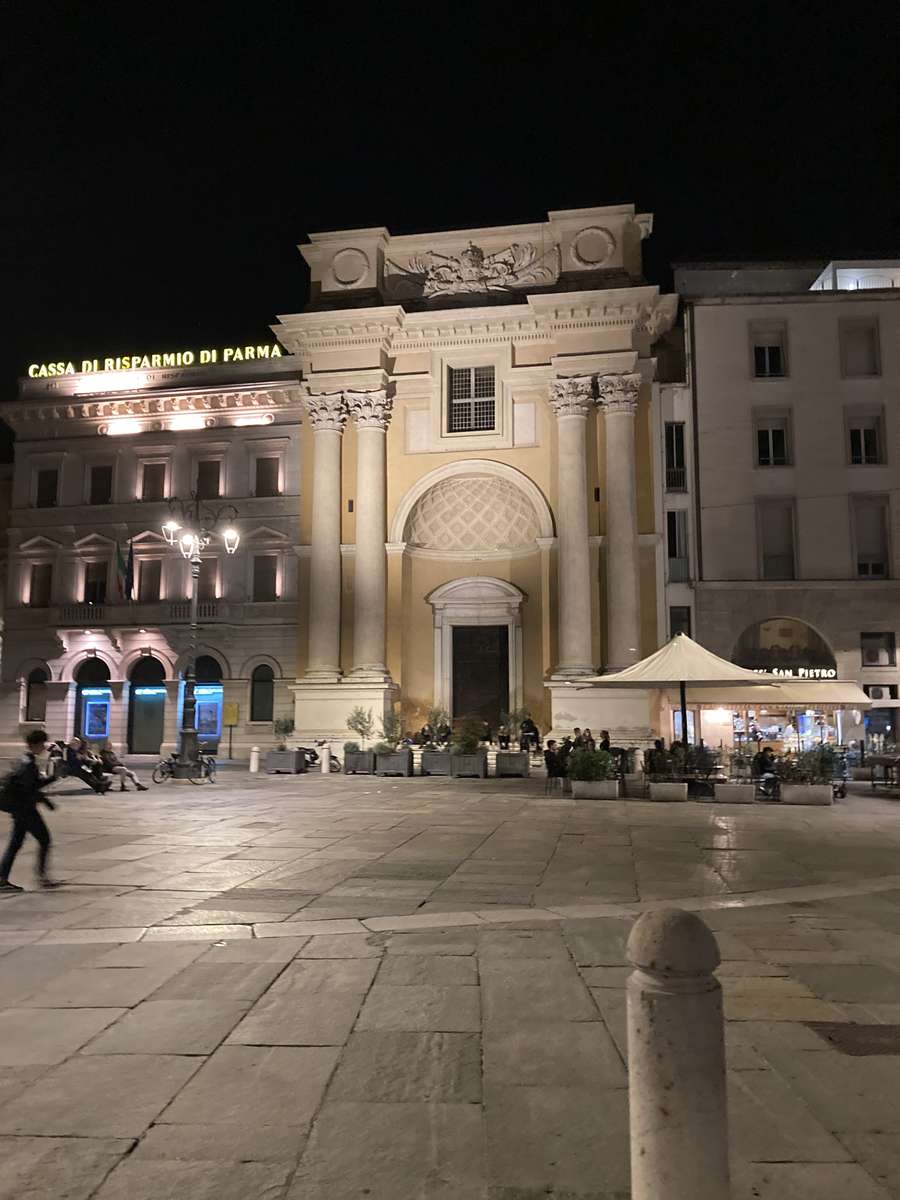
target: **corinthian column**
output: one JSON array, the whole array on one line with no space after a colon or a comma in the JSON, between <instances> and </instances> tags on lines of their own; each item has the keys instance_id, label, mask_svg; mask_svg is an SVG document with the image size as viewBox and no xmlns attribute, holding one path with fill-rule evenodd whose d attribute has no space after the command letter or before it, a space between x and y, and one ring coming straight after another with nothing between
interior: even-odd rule
<instances>
[{"instance_id":1,"label":"corinthian column","mask_svg":"<svg viewBox=\"0 0 900 1200\"><path fill-rule=\"evenodd\" d=\"M385 679L388 673L385 663L386 571L386 433L391 415L392 402L384 390L344 392L347 410L355 418L357 434L356 544L354 587L354 674Z\"/></svg>"},{"instance_id":2,"label":"corinthian column","mask_svg":"<svg viewBox=\"0 0 900 1200\"><path fill-rule=\"evenodd\" d=\"M340 675L341 563L340 541L341 527L341 442L346 413L342 392L305 396L306 407L314 433L314 455L310 573L308 678L335 682Z\"/></svg>"},{"instance_id":3,"label":"corinthian column","mask_svg":"<svg viewBox=\"0 0 900 1200\"><path fill-rule=\"evenodd\" d=\"M586 456L586 423L588 414L594 405L592 379L588 376L556 380L551 383L550 404L557 416L558 491L558 662L554 675L573 676L593 673L591 649L591 597Z\"/></svg>"},{"instance_id":4,"label":"corinthian column","mask_svg":"<svg viewBox=\"0 0 900 1200\"><path fill-rule=\"evenodd\" d=\"M611 670L622 669L640 659L640 608L639 563L635 471L635 415L642 378L640 374L598 376L598 388L605 421L606 443L606 534L607 636L606 667Z\"/></svg>"}]
</instances>

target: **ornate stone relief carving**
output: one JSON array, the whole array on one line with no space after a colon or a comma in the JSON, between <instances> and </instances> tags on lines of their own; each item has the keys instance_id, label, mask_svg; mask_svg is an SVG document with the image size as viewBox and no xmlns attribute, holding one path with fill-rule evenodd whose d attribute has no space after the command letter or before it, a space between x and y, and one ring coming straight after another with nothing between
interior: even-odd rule
<instances>
[{"instance_id":1,"label":"ornate stone relief carving","mask_svg":"<svg viewBox=\"0 0 900 1200\"><path fill-rule=\"evenodd\" d=\"M386 429L390 422L393 402L384 389L368 391L347 391L343 393L348 412L354 417L358 428L367 428Z\"/></svg>"},{"instance_id":2,"label":"ornate stone relief carving","mask_svg":"<svg viewBox=\"0 0 900 1200\"><path fill-rule=\"evenodd\" d=\"M494 553L532 546L540 531L537 515L529 499L521 490L505 479L489 476L464 476L439 481L419 499L407 522L404 537L409 546L453 553L468 552Z\"/></svg>"},{"instance_id":3,"label":"ornate stone relief carving","mask_svg":"<svg viewBox=\"0 0 900 1200\"><path fill-rule=\"evenodd\" d=\"M444 255L434 251L426 251L411 257L405 267L389 259L385 263L385 281L389 291L398 296L418 294L425 298L448 295L479 294L508 291L531 284L552 282L558 277L560 268L559 247L554 246L543 254L531 243L516 243L487 256L482 248L471 242L459 255Z\"/></svg>"},{"instance_id":4,"label":"ornate stone relief carving","mask_svg":"<svg viewBox=\"0 0 900 1200\"><path fill-rule=\"evenodd\" d=\"M577 265L586 268L599 268L611 259L616 249L616 240L609 230L600 226L590 226L581 230L574 238L571 244L570 251L572 258Z\"/></svg>"},{"instance_id":5,"label":"ornate stone relief carving","mask_svg":"<svg viewBox=\"0 0 900 1200\"><path fill-rule=\"evenodd\" d=\"M549 402L557 417L570 416L587 416L594 403L593 384L593 376L581 376L558 379L551 382Z\"/></svg>"},{"instance_id":6,"label":"ornate stone relief carving","mask_svg":"<svg viewBox=\"0 0 900 1200\"><path fill-rule=\"evenodd\" d=\"M347 409L342 390L329 393L306 393L304 401L313 431L330 430L342 433L347 419Z\"/></svg>"},{"instance_id":7,"label":"ornate stone relief carving","mask_svg":"<svg viewBox=\"0 0 900 1200\"><path fill-rule=\"evenodd\" d=\"M602 406L608 412L635 412L643 376L638 373L629 374L611 374L597 377L597 385Z\"/></svg>"}]
</instances>

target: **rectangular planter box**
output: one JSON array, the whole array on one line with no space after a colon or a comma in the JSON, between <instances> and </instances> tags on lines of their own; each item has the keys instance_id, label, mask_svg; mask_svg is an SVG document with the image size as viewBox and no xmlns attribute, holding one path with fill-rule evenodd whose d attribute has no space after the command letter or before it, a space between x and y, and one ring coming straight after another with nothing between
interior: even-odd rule
<instances>
[{"instance_id":1,"label":"rectangular planter box","mask_svg":"<svg viewBox=\"0 0 900 1200\"><path fill-rule=\"evenodd\" d=\"M855 781L871 781L873 776L873 768L866 766L857 766L851 768L851 778Z\"/></svg>"},{"instance_id":2,"label":"rectangular planter box","mask_svg":"<svg viewBox=\"0 0 900 1200\"><path fill-rule=\"evenodd\" d=\"M423 750L421 758L421 774L435 776L449 776L451 772L451 756L450 752Z\"/></svg>"},{"instance_id":3,"label":"rectangular planter box","mask_svg":"<svg viewBox=\"0 0 900 1200\"><path fill-rule=\"evenodd\" d=\"M413 776L413 767L412 750L408 750L386 753L376 753L375 758L375 774L383 776L391 775L402 776Z\"/></svg>"},{"instance_id":4,"label":"rectangular planter box","mask_svg":"<svg viewBox=\"0 0 900 1200\"><path fill-rule=\"evenodd\" d=\"M832 806L833 798L831 783L815 785L803 784L781 784L781 803L788 804L814 806Z\"/></svg>"},{"instance_id":5,"label":"rectangular planter box","mask_svg":"<svg viewBox=\"0 0 900 1200\"><path fill-rule=\"evenodd\" d=\"M573 798L605 800L617 799L621 797L620 782L617 778L607 780L591 781L571 780Z\"/></svg>"},{"instance_id":6,"label":"rectangular planter box","mask_svg":"<svg viewBox=\"0 0 900 1200\"><path fill-rule=\"evenodd\" d=\"M644 773L634 773L625 775L622 781L625 799L642 800L647 799L647 781Z\"/></svg>"},{"instance_id":7,"label":"rectangular planter box","mask_svg":"<svg viewBox=\"0 0 900 1200\"><path fill-rule=\"evenodd\" d=\"M460 755L451 753L451 776L456 777L468 777L487 778L487 755L483 751L472 755Z\"/></svg>"},{"instance_id":8,"label":"rectangular planter box","mask_svg":"<svg viewBox=\"0 0 900 1200\"><path fill-rule=\"evenodd\" d=\"M739 783L716 782L714 789L714 799L719 802L726 803L754 803L756 787L753 783L743 784Z\"/></svg>"},{"instance_id":9,"label":"rectangular planter box","mask_svg":"<svg viewBox=\"0 0 900 1200\"><path fill-rule=\"evenodd\" d=\"M496 756L495 773L497 777L528 777L530 773L530 767L529 756L527 752L515 752L499 751Z\"/></svg>"},{"instance_id":10,"label":"rectangular planter box","mask_svg":"<svg viewBox=\"0 0 900 1200\"><path fill-rule=\"evenodd\" d=\"M345 752L344 761L344 774L370 774L374 773L375 756L373 752Z\"/></svg>"},{"instance_id":11,"label":"rectangular planter box","mask_svg":"<svg viewBox=\"0 0 900 1200\"><path fill-rule=\"evenodd\" d=\"M649 797L651 801L670 802L686 801L688 796L688 785L686 781L681 782L672 781L668 782L651 782L649 786L650 793Z\"/></svg>"},{"instance_id":12,"label":"rectangular planter box","mask_svg":"<svg viewBox=\"0 0 900 1200\"><path fill-rule=\"evenodd\" d=\"M271 750L266 753L265 766L266 773L304 773L306 769L305 758L301 750Z\"/></svg>"}]
</instances>

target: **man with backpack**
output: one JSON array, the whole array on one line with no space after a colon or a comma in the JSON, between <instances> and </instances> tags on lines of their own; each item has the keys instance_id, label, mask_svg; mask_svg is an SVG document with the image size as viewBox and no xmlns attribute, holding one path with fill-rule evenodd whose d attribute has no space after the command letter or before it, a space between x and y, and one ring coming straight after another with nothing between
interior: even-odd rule
<instances>
[{"instance_id":1,"label":"man with backpack","mask_svg":"<svg viewBox=\"0 0 900 1200\"><path fill-rule=\"evenodd\" d=\"M43 730L31 730L26 737L26 751L22 763L0 784L0 809L9 813L13 823L10 839L0 863L0 893L17 893L26 890L9 882L9 876L15 859L28 833L34 837L38 844L37 872L39 884L42 888L54 888L61 885L46 874L51 842L50 833L37 807L40 801L53 811L55 804L40 793L51 780L50 776L42 772L38 759L43 756L48 736Z\"/></svg>"}]
</instances>

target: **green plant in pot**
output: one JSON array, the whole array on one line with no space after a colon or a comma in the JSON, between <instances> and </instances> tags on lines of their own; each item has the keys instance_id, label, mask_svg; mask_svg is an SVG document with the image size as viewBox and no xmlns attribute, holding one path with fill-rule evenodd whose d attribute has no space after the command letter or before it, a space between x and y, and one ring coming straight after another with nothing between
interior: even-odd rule
<instances>
[{"instance_id":1,"label":"green plant in pot","mask_svg":"<svg viewBox=\"0 0 900 1200\"><path fill-rule=\"evenodd\" d=\"M453 754L460 755L474 755L479 752L480 738L483 722L475 716L469 715L462 719L454 735L451 749Z\"/></svg>"},{"instance_id":2,"label":"green plant in pot","mask_svg":"<svg viewBox=\"0 0 900 1200\"><path fill-rule=\"evenodd\" d=\"M286 750L286 743L289 736L294 732L295 726L294 719L283 717L275 720L273 727L277 745L276 748L280 751Z\"/></svg>"},{"instance_id":3,"label":"green plant in pot","mask_svg":"<svg viewBox=\"0 0 900 1200\"><path fill-rule=\"evenodd\" d=\"M377 752L393 751L400 739L402 730L401 719L393 709L388 709L382 718L380 730L382 741L376 748ZM381 749L382 744L387 746L387 751Z\"/></svg>"},{"instance_id":4,"label":"green plant in pot","mask_svg":"<svg viewBox=\"0 0 900 1200\"><path fill-rule=\"evenodd\" d=\"M616 778L616 764L613 755L604 750L577 749L568 756L567 773L569 778L576 781L587 782L599 782Z\"/></svg>"},{"instance_id":5,"label":"green plant in pot","mask_svg":"<svg viewBox=\"0 0 900 1200\"><path fill-rule=\"evenodd\" d=\"M373 737L375 730L375 721L371 709L365 709L361 706L356 706L351 711L346 722L347 728L361 739L364 748L367 741Z\"/></svg>"}]
</instances>

